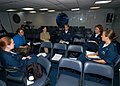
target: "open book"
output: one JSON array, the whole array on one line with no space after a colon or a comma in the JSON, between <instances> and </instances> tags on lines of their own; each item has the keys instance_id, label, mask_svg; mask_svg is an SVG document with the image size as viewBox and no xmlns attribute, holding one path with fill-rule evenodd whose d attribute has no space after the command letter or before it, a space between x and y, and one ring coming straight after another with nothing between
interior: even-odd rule
<instances>
[{"instance_id":1,"label":"open book","mask_svg":"<svg viewBox=\"0 0 120 86\"><path fill-rule=\"evenodd\" d=\"M59 61L62 57L62 55L60 54L55 54L52 59L52 60Z\"/></svg>"},{"instance_id":2,"label":"open book","mask_svg":"<svg viewBox=\"0 0 120 86\"><path fill-rule=\"evenodd\" d=\"M92 55L94 56L89 56L86 58L91 58L100 59L100 57L96 55Z\"/></svg>"},{"instance_id":3,"label":"open book","mask_svg":"<svg viewBox=\"0 0 120 86\"><path fill-rule=\"evenodd\" d=\"M93 56L87 56L85 57L89 60L100 60L101 58L100 57L96 55L91 55Z\"/></svg>"},{"instance_id":4,"label":"open book","mask_svg":"<svg viewBox=\"0 0 120 86\"><path fill-rule=\"evenodd\" d=\"M93 54L93 55L86 56L87 59L92 60L90 59L96 60L94 59L98 60L96 59L101 59L99 56L95 55L94 56L95 52L87 51L86 50L86 55L91 54Z\"/></svg>"}]
</instances>

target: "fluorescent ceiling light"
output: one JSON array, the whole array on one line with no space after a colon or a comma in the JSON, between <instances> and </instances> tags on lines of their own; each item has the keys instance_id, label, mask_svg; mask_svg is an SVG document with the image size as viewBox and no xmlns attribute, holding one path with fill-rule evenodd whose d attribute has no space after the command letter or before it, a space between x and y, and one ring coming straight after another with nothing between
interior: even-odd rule
<instances>
[{"instance_id":1,"label":"fluorescent ceiling light","mask_svg":"<svg viewBox=\"0 0 120 86\"><path fill-rule=\"evenodd\" d=\"M48 8L43 8L41 9L38 10L44 11L48 10Z\"/></svg>"},{"instance_id":2,"label":"fluorescent ceiling light","mask_svg":"<svg viewBox=\"0 0 120 86\"><path fill-rule=\"evenodd\" d=\"M55 10L48 10L48 12L55 12Z\"/></svg>"},{"instance_id":3,"label":"fluorescent ceiling light","mask_svg":"<svg viewBox=\"0 0 120 86\"><path fill-rule=\"evenodd\" d=\"M24 10L34 10L34 8L21 8Z\"/></svg>"},{"instance_id":4,"label":"fluorescent ceiling light","mask_svg":"<svg viewBox=\"0 0 120 86\"><path fill-rule=\"evenodd\" d=\"M95 4L104 4L112 2L112 0L107 0L103 1L96 1Z\"/></svg>"},{"instance_id":5,"label":"fluorescent ceiling light","mask_svg":"<svg viewBox=\"0 0 120 86\"><path fill-rule=\"evenodd\" d=\"M29 11L29 13L36 13L36 11Z\"/></svg>"},{"instance_id":6,"label":"fluorescent ceiling light","mask_svg":"<svg viewBox=\"0 0 120 86\"><path fill-rule=\"evenodd\" d=\"M101 7L90 7L90 9L99 9Z\"/></svg>"},{"instance_id":7,"label":"fluorescent ceiling light","mask_svg":"<svg viewBox=\"0 0 120 86\"><path fill-rule=\"evenodd\" d=\"M9 10L5 10L8 11L18 11L14 9L7 9Z\"/></svg>"},{"instance_id":8,"label":"fluorescent ceiling light","mask_svg":"<svg viewBox=\"0 0 120 86\"><path fill-rule=\"evenodd\" d=\"M81 9L79 8L70 9L73 11L77 11Z\"/></svg>"}]
</instances>

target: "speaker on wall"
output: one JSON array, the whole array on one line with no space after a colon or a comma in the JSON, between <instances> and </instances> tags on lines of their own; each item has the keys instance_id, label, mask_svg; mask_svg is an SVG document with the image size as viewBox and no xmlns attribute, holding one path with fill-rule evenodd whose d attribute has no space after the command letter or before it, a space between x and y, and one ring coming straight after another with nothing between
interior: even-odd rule
<instances>
[{"instance_id":1,"label":"speaker on wall","mask_svg":"<svg viewBox=\"0 0 120 86\"><path fill-rule=\"evenodd\" d=\"M16 23L20 23L21 20L18 14L14 14L13 17L13 21Z\"/></svg>"},{"instance_id":2,"label":"speaker on wall","mask_svg":"<svg viewBox=\"0 0 120 86\"><path fill-rule=\"evenodd\" d=\"M106 22L107 23L111 23L113 20L113 13L107 13Z\"/></svg>"}]
</instances>

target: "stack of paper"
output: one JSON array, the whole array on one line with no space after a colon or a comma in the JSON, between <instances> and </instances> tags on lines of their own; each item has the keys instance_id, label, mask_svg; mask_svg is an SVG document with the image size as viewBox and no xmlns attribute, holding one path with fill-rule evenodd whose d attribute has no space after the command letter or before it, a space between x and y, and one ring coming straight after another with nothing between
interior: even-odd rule
<instances>
[{"instance_id":1,"label":"stack of paper","mask_svg":"<svg viewBox=\"0 0 120 86\"><path fill-rule=\"evenodd\" d=\"M46 53L41 53L37 54L38 57L42 55L44 57L48 56L47 55Z\"/></svg>"},{"instance_id":2,"label":"stack of paper","mask_svg":"<svg viewBox=\"0 0 120 86\"><path fill-rule=\"evenodd\" d=\"M40 45L42 43L38 42L34 42L36 43L33 43L33 45Z\"/></svg>"},{"instance_id":3,"label":"stack of paper","mask_svg":"<svg viewBox=\"0 0 120 86\"><path fill-rule=\"evenodd\" d=\"M60 54L55 54L52 59L52 60L59 61L61 59L62 55Z\"/></svg>"},{"instance_id":4,"label":"stack of paper","mask_svg":"<svg viewBox=\"0 0 120 86\"><path fill-rule=\"evenodd\" d=\"M100 57L96 55L92 55L94 56L88 56L88 58L91 58L100 59Z\"/></svg>"},{"instance_id":5,"label":"stack of paper","mask_svg":"<svg viewBox=\"0 0 120 86\"><path fill-rule=\"evenodd\" d=\"M69 44L69 42L67 41L62 41L62 39L59 43L65 44Z\"/></svg>"},{"instance_id":6,"label":"stack of paper","mask_svg":"<svg viewBox=\"0 0 120 86\"><path fill-rule=\"evenodd\" d=\"M95 54L95 52L87 51L86 52L87 56L89 54Z\"/></svg>"},{"instance_id":7,"label":"stack of paper","mask_svg":"<svg viewBox=\"0 0 120 86\"><path fill-rule=\"evenodd\" d=\"M69 59L76 60L77 60L77 58L71 58Z\"/></svg>"}]
</instances>

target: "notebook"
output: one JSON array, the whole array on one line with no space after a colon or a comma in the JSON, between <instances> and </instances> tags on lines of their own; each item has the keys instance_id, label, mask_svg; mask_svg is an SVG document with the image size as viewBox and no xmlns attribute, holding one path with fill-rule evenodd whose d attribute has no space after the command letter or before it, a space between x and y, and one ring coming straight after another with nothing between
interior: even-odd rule
<instances>
[{"instance_id":1,"label":"notebook","mask_svg":"<svg viewBox=\"0 0 120 86\"><path fill-rule=\"evenodd\" d=\"M52 60L59 61L62 57L62 55L60 54L55 54L52 59Z\"/></svg>"},{"instance_id":2,"label":"notebook","mask_svg":"<svg viewBox=\"0 0 120 86\"><path fill-rule=\"evenodd\" d=\"M85 57L89 60L100 60L101 58L99 56L95 55L91 56L87 56Z\"/></svg>"}]
</instances>

